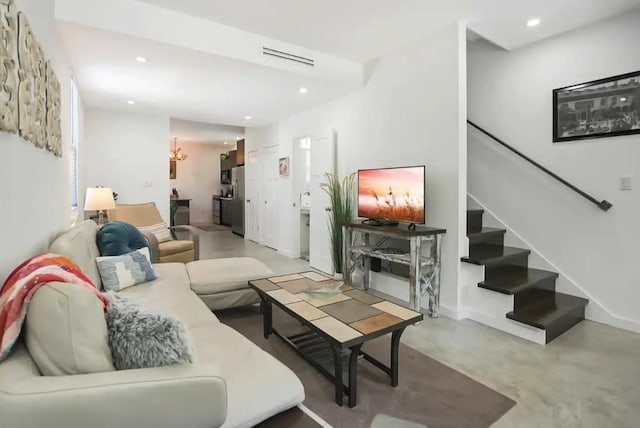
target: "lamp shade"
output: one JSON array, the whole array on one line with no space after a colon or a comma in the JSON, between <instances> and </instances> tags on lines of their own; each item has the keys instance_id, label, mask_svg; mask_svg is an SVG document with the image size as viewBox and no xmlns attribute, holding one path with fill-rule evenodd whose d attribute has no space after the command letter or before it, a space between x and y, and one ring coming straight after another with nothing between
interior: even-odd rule
<instances>
[{"instance_id":1,"label":"lamp shade","mask_svg":"<svg viewBox=\"0 0 640 428\"><path fill-rule=\"evenodd\" d=\"M111 210L116 208L112 190L111 188L97 187L95 188L87 188L85 200L85 204L84 211L92 211Z\"/></svg>"}]
</instances>

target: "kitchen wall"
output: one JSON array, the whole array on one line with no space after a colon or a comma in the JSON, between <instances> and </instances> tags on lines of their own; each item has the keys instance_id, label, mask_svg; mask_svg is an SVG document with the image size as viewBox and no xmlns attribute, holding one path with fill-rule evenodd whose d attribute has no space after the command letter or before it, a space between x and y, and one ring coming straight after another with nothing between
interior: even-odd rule
<instances>
[{"instance_id":1,"label":"kitchen wall","mask_svg":"<svg viewBox=\"0 0 640 428\"><path fill-rule=\"evenodd\" d=\"M188 156L186 160L177 162L177 172L176 179L170 181L170 187L177 189L181 198L191 198L191 224L212 224L212 195L220 193L221 186L220 181L220 154L233 150L234 146L222 146L213 144L179 143L179 145Z\"/></svg>"},{"instance_id":2,"label":"kitchen wall","mask_svg":"<svg viewBox=\"0 0 640 428\"><path fill-rule=\"evenodd\" d=\"M169 199L170 195L169 174L169 117L162 115L139 114L131 111L121 111L90 108L85 110L85 139L80 155L81 172L80 177L80 190L83 195L86 188L101 185L112 188L119 195L118 202L125 204L132 203L155 202L163 219L169 223Z\"/></svg>"},{"instance_id":3,"label":"kitchen wall","mask_svg":"<svg viewBox=\"0 0 640 428\"><path fill-rule=\"evenodd\" d=\"M276 141L279 145L280 156L292 156L294 140L303 136L328 135L333 128L338 134L337 160L339 173L343 176L360 168L370 168L425 164L427 171L427 220L430 225L445 227L447 231L443 247L441 302L447 315L457 318L460 298L458 291L459 257L466 252L466 125L466 39L464 26L457 23L444 23L436 35L414 42L368 65L367 81L363 88L349 96L317 108L282 120L269 129L252 132L248 130L246 135L248 151L265 147ZM293 231L299 229L300 215L292 206L294 193L291 177L296 174L292 170L292 175L279 181L279 251L285 254L292 253L297 240Z\"/></svg>"},{"instance_id":4,"label":"kitchen wall","mask_svg":"<svg viewBox=\"0 0 640 428\"><path fill-rule=\"evenodd\" d=\"M69 227L71 216L70 195L69 152L71 133L71 95L70 85L72 70L56 31L54 16L54 0L16 0L17 9L25 13L39 42L42 47L46 58L51 61L61 86L61 118L63 146L63 158L57 158L50 152L38 148L13 134L0 132L0 145L2 149L0 160L0 183L2 183L3 208L0 212L0 222L3 226L3 235L0 241L0 281L3 281L14 267L28 257L46 251L52 239Z\"/></svg>"},{"instance_id":5,"label":"kitchen wall","mask_svg":"<svg viewBox=\"0 0 640 428\"><path fill-rule=\"evenodd\" d=\"M561 272L560 291L580 293L592 300L587 309L587 317L640 332L640 314L638 310L640 269L640 199L637 189L622 191L619 186L620 176L633 177L636 188L640 179L640 135L557 143L552 143L552 89L639 70L640 57L637 53L637 42L640 38L640 11L636 11L511 52L506 52L486 42L476 42L469 45L468 71L469 77L469 118L588 193L613 203L613 208L607 213L474 131L469 134L469 193L492 212Z\"/></svg>"}]
</instances>

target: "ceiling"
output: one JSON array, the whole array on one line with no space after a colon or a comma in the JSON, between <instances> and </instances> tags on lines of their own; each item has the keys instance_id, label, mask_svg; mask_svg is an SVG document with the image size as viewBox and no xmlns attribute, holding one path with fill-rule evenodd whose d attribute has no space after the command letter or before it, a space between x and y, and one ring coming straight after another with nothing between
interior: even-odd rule
<instances>
[{"instance_id":1,"label":"ceiling","mask_svg":"<svg viewBox=\"0 0 640 428\"><path fill-rule=\"evenodd\" d=\"M59 21L58 27L78 80L83 100L87 106L139 112L163 114L180 119L238 126L261 126L342 95L347 91L347 87L338 82L280 70L116 33ZM144 56L150 60L144 65L135 61L136 56ZM308 93L300 94L299 87L307 87ZM135 105L126 104L130 100L135 101Z\"/></svg>"},{"instance_id":2,"label":"ceiling","mask_svg":"<svg viewBox=\"0 0 640 428\"><path fill-rule=\"evenodd\" d=\"M366 62L412 41L437 37L439 28L462 20L468 22L467 38L484 38L506 49L514 49L574 28L623 12L640 4L639 0L362 0L93 0L56 0L58 27L79 84L83 101L87 106L166 115L173 118L204 123L216 123L241 127L265 125L345 95L362 86ZM314 68L262 55L264 46L283 50L317 60ZM185 139L218 142L232 138L192 125L195 129L178 128ZM530 17L539 17L543 22L533 29L524 25ZM134 60L138 56L148 57L149 63L141 64ZM299 91L302 87L309 89L304 94Z\"/></svg>"},{"instance_id":3,"label":"ceiling","mask_svg":"<svg viewBox=\"0 0 640 428\"><path fill-rule=\"evenodd\" d=\"M177 138L179 143L190 143L224 145L225 141L232 147L238 139L244 138L245 129L241 127L190 121L177 119L171 119L170 124L170 129L171 139Z\"/></svg>"},{"instance_id":4,"label":"ceiling","mask_svg":"<svg viewBox=\"0 0 640 428\"><path fill-rule=\"evenodd\" d=\"M389 52L402 45L430 34L441 23L465 20L476 33L507 49L513 49L623 12L640 5L640 0L386 0L141 0L149 3L221 23L362 63ZM526 28L525 23L531 16L542 19L542 24L534 29Z\"/></svg>"}]
</instances>

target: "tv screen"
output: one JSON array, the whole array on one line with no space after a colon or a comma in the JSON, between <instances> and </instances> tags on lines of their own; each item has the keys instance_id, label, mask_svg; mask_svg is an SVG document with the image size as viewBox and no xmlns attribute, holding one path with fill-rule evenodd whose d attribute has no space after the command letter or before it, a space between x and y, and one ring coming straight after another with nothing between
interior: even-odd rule
<instances>
[{"instance_id":1,"label":"tv screen","mask_svg":"<svg viewBox=\"0 0 640 428\"><path fill-rule=\"evenodd\" d=\"M421 224L425 224L425 166L358 170L358 216L374 219Z\"/></svg>"}]
</instances>

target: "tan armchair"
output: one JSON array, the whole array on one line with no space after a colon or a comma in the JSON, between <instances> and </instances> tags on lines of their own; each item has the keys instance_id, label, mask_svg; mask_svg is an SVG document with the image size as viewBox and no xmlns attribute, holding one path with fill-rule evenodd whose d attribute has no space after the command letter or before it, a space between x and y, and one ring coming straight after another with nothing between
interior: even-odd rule
<instances>
[{"instance_id":1,"label":"tan armchair","mask_svg":"<svg viewBox=\"0 0 640 428\"><path fill-rule=\"evenodd\" d=\"M159 243L155 235L147 232L143 232L148 242L153 263L169 263L178 262L187 263L199 259L199 235L196 229L191 226L182 225L170 227L171 231L185 231L190 234L191 240L177 240L173 239L166 242ZM143 227L155 225L164 222L154 202L140 204L123 204L117 205L115 210L108 210L108 217L109 221L123 221L131 224L137 227Z\"/></svg>"}]
</instances>

